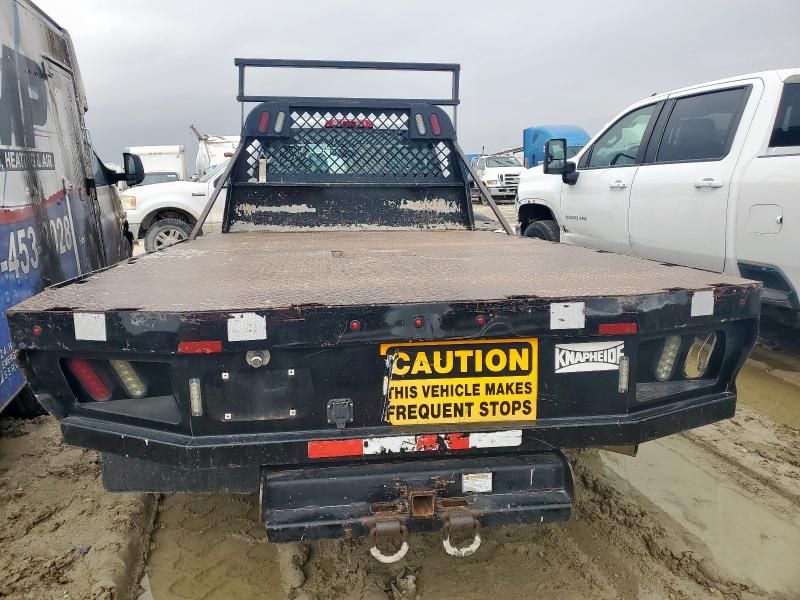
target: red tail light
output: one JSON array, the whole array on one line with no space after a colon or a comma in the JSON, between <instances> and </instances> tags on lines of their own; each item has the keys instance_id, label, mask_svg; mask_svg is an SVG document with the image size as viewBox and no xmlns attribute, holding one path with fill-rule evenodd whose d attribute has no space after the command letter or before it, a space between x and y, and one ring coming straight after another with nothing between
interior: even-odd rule
<instances>
[{"instance_id":1,"label":"red tail light","mask_svg":"<svg viewBox=\"0 0 800 600\"><path fill-rule=\"evenodd\" d=\"M70 370L82 386L92 399L98 402L102 402L110 400L112 396L112 392L88 360L77 358L70 358L67 363Z\"/></svg>"},{"instance_id":2,"label":"red tail light","mask_svg":"<svg viewBox=\"0 0 800 600\"><path fill-rule=\"evenodd\" d=\"M258 128L259 132L264 133L267 131L269 125L270 117L270 113L267 111L262 111L259 119Z\"/></svg>"},{"instance_id":3,"label":"red tail light","mask_svg":"<svg viewBox=\"0 0 800 600\"><path fill-rule=\"evenodd\" d=\"M227 151L222 155L226 158L230 158L233 156L233 152L229 151Z\"/></svg>"},{"instance_id":4,"label":"red tail light","mask_svg":"<svg viewBox=\"0 0 800 600\"><path fill-rule=\"evenodd\" d=\"M432 133L437 136L441 134L441 129L438 117L436 113L430 115L430 120Z\"/></svg>"}]
</instances>

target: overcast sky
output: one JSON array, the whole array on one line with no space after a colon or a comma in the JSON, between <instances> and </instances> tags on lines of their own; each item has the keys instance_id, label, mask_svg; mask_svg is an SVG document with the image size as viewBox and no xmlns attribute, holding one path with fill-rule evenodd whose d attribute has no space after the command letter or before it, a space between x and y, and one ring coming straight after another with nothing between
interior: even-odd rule
<instances>
[{"instance_id":1,"label":"overcast sky","mask_svg":"<svg viewBox=\"0 0 800 600\"><path fill-rule=\"evenodd\" d=\"M462 67L459 137L467 153L521 145L522 128L543 123L575 123L594 133L626 105L655 92L732 75L768 69L800 66L800 0L671 0L667 2L578 0L541 2L403 0L396 2L200 0L140 0L131 3L102 0L36 0L37 4L72 33L90 105L87 120L96 149L104 160L118 162L124 146L152 144L191 144L190 123L207 133L238 134L240 120L233 57L306 58L404 61L459 62ZM447 94L449 85L439 77L383 77L311 72L306 77L255 79L248 92L326 95Z\"/></svg>"}]
</instances>

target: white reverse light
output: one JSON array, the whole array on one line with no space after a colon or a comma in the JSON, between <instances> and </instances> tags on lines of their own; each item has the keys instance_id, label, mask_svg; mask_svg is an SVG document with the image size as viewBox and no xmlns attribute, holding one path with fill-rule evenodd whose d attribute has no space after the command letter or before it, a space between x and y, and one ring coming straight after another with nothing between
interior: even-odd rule
<instances>
[{"instance_id":1,"label":"white reverse light","mask_svg":"<svg viewBox=\"0 0 800 600\"><path fill-rule=\"evenodd\" d=\"M681 336L670 336L665 339L661 354L655 370L655 377L657 381L664 382L670 379L674 370L676 360L681 344Z\"/></svg>"},{"instance_id":2,"label":"white reverse light","mask_svg":"<svg viewBox=\"0 0 800 600\"><path fill-rule=\"evenodd\" d=\"M426 128L423 117L419 112L415 116L415 121L418 131L420 135L426 135Z\"/></svg>"},{"instance_id":3,"label":"white reverse light","mask_svg":"<svg viewBox=\"0 0 800 600\"><path fill-rule=\"evenodd\" d=\"M109 360L111 365L127 393L134 398L143 398L147 393L148 389L147 385L139 376L135 369L128 361L118 360Z\"/></svg>"},{"instance_id":4,"label":"white reverse light","mask_svg":"<svg viewBox=\"0 0 800 600\"><path fill-rule=\"evenodd\" d=\"M192 416L198 417L203 415L201 389L201 383L199 378L191 378L189 381L189 391L191 411Z\"/></svg>"}]
</instances>

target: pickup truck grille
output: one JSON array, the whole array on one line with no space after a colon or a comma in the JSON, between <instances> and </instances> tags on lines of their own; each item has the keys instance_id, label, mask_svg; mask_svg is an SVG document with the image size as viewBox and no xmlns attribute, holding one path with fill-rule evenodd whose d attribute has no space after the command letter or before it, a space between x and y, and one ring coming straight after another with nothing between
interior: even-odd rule
<instances>
[{"instance_id":1,"label":"pickup truck grille","mask_svg":"<svg viewBox=\"0 0 800 600\"><path fill-rule=\"evenodd\" d=\"M519 174L500 174L500 181L505 185L511 185L516 186L519 182Z\"/></svg>"}]
</instances>

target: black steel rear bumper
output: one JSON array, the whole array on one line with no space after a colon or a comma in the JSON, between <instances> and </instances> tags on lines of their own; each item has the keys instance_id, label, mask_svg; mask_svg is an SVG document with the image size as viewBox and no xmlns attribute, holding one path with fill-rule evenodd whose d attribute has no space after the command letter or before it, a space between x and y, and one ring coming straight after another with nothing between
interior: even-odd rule
<instances>
[{"instance_id":1,"label":"black steel rear bumper","mask_svg":"<svg viewBox=\"0 0 800 600\"><path fill-rule=\"evenodd\" d=\"M104 452L104 484L111 491L230 491L253 492L258 490L261 467L292 468L297 464L307 468L336 464L336 459L308 459L308 442L312 439L338 439L418 433L440 433L470 431L468 427L440 427L434 432L405 428L390 427L262 434L192 437L81 417L67 417L60 422L66 443ZM637 444L730 417L735 413L736 394L727 392L653 406L627 415L539 420L532 425L508 424L505 428L522 428L522 443L514 450L520 454L547 451L553 448L577 448ZM495 455L509 450L472 449L458 451L457 463L478 456ZM339 464L365 464L383 462L392 457L374 455L357 459L338 459ZM452 457L453 451L427 452L426 457L440 459ZM409 460L401 455L392 458ZM470 430L479 431L485 427Z\"/></svg>"},{"instance_id":2,"label":"black steel rear bumper","mask_svg":"<svg viewBox=\"0 0 800 600\"><path fill-rule=\"evenodd\" d=\"M262 514L269 541L284 542L311 539L377 536L393 527L396 535L425 531L446 530L457 523L466 523L469 528L498 526L517 523L562 521L569 519L574 492L572 473L568 462L560 452L544 452L535 454L343 466L306 468L296 470L264 471L261 484Z\"/></svg>"}]
</instances>

